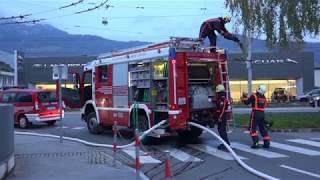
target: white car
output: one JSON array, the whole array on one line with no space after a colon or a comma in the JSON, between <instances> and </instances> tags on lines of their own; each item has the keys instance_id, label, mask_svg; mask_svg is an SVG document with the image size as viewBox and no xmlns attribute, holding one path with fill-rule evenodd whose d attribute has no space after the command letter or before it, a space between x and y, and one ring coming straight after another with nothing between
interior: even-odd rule
<instances>
[{"instance_id":1,"label":"white car","mask_svg":"<svg viewBox=\"0 0 320 180\"><path fill-rule=\"evenodd\" d=\"M300 95L296 97L297 100L301 102L307 102L311 99L309 98L315 95L320 95L320 89L314 89L310 91L303 95Z\"/></svg>"}]
</instances>

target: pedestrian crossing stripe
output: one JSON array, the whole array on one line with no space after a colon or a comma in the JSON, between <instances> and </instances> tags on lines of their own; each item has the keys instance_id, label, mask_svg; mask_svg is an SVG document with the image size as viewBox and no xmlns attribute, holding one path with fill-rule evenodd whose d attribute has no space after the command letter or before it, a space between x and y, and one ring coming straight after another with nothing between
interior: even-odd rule
<instances>
[{"instance_id":1,"label":"pedestrian crossing stripe","mask_svg":"<svg viewBox=\"0 0 320 180\"><path fill-rule=\"evenodd\" d=\"M320 155L320 152L318 151L313 150L305 148L298 147L285 144L275 142L271 142L270 145L272 147L285 150L288 151L289 151L301 154L312 156L316 156Z\"/></svg>"},{"instance_id":2,"label":"pedestrian crossing stripe","mask_svg":"<svg viewBox=\"0 0 320 180\"><path fill-rule=\"evenodd\" d=\"M225 160L234 160L234 159L230 153L228 152L221 151L214 147L208 146L209 145L197 144L188 144L187 146L189 147L203 152L217 157ZM240 156L238 157L241 159L247 159L247 158Z\"/></svg>"},{"instance_id":3,"label":"pedestrian crossing stripe","mask_svg":"<svg viewBox=\"0 0 320 180\"><path fill-rule=\"evenodd\" d=\"M146 154L144 151L140 150L140 163L143 164L157 164L161 163L161 161L152 157L153 156L147 155ZM129 155L131 157L135 159L136 157L135 147L127 147L129 148L122 149L122 151Z\"/></svg>"},{"instance_id":4,"label":"pedestrian crossing stripe","mask_svg":"<svg viewBox=\"0 0 320 180\"><path fill-rule=\"evenodd\" d=\"M289 139L291 140L286 140L288 141L298 143L312 146L319 147L320 147L320 142L307 140L303 139Z\"/></svg>"},{"instance_id":5,"label":"pedestrian crossing stripe","mask_svg":"<svg viewBox=\"0 0 320 180\"><path fill-rule=\"evenodd\" d=\"M170 152L170 156L175 158L176 159L180 160L178 161L187 162L199 162L203 161L203 160L189 154L183 151L176 148L173 148L165 145L161 145L159 146L155 146L155 148L156 148L163 152L169 151Z\"/></svg>"},{"instance_id":6,"label":"pedestrian crossing stripe","mask_svg":"<svg viewBox=\"0 0 320 180\"><path fill-rule=\"evenodd\" d=\"M285 158L290 156L283 154L272 151L268 149L253 149L249 146L238 142L232 142L231 146L233 149L249 153L255 155L271 159L276 158ZM168 145L161 145L157 146L151 146L163 152L168 151L170 152L170 156L182 162L200 162L204 160L199 158L198 158L183 151L177 148L171 147ZM193 149L200 151L224 160L234 160L231 153L219 150L215 147L203 144L187 144L186 146ZM290 145L271 141L270 146L277 149L280 149L296 153L312 156L316 156L320 155L320 151L317 151L305 148ZM151 163L157 164L162 162L141 150L140 151L140 163L143 164L153 164ZM289 139L285 141L287 141L311 146L320 147L320 142L302 139ZM128 154L130 157L135 158L135 147L131 147L129 148L122 149L124 153ZM239 156L240 159L248 159L245 157Z\"/></svg>"},{"instance_id":7,"label":"pedestrian crossing stripe","mask_svg":"<svg viewBox=\"0 0 320 180\"><path fill-rule=\"evenodd\" d=\"M246 145L241 144L236 142L232 142L231 145L232 148L236 149L253 154L264 157L269 158L280 158L289 157L286 155L274 152L268 150L260 149L253 149L250 147Z\"/></svg>"}]
</instances>

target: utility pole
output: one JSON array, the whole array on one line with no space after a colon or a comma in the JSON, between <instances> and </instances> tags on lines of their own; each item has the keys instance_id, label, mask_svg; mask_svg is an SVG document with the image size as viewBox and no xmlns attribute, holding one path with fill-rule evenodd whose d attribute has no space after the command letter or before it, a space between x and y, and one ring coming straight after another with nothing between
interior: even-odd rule
<instances>
[{"instance_id":1,"label":"utility pole","mask_svg":"<svg viewBox=\"0 0 320 180\"><path fill-rule=\"evenodd\" d=\"M14 50L14 86L18 86L18 54L17 50Z\"/></svg>"}]
</instances>

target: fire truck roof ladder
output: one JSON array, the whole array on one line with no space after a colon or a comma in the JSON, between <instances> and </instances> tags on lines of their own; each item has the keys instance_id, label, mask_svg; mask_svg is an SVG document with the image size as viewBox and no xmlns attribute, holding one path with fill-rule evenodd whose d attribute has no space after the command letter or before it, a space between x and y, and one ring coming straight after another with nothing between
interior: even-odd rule
<instances>
[{"instance_id":1,"label":"fire truck roof ladder","mask_svg":"<svg viewBox=\"0 0 320 180\"><path fill-rule=\"evenodd\" d=\"M98 57L98 59L107 58L117 56L127 55L130 54L142 52L164 48L172 47L184 49L192 48L196 49L197 48L201 45L203 44L203 40L199 38L178 37L170 37L170 40L168 41L152 44L141 46L136 47L118 51L115 51L108 53L103 54Z\"/></svg>"}]
</instances>

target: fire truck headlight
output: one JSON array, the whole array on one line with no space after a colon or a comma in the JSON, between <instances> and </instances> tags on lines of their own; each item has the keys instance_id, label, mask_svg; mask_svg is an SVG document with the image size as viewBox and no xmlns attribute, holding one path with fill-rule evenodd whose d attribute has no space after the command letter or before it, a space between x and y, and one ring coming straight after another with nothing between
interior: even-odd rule
<instances>
[{"instance_id":1,"label":"fire truck headlight","mask_svg":"<svg viewBox=\"0 0 320 180\"><path fill-rule=\"evenodd\" d=\"M177 115L174 115L173 118L176 119L177 119Z\"/></svg>"}]
</instances>

